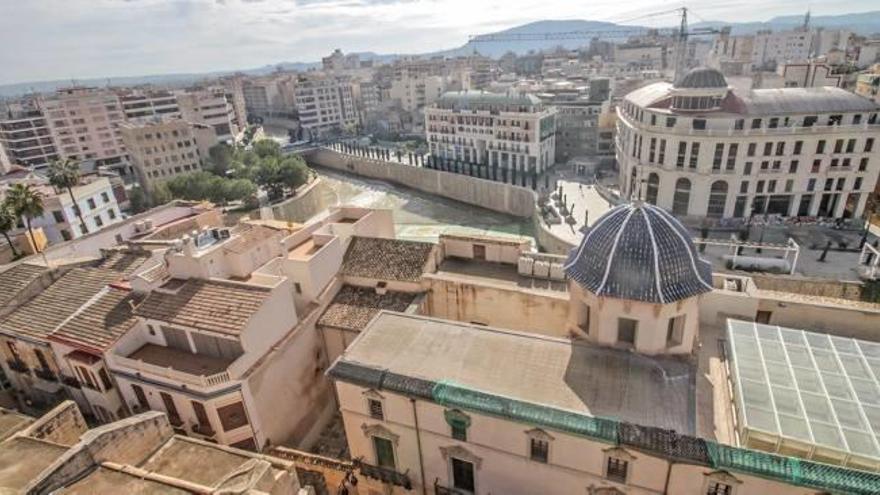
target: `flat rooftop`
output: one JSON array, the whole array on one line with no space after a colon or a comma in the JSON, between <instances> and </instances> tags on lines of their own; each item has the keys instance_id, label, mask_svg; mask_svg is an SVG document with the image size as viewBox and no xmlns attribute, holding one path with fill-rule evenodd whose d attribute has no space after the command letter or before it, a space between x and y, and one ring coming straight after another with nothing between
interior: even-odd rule
<instances>
[{"instance_id":1,"label":"flat rooftop","mask_svg":"<svg viewBox=\"0 0 880 495\"><path fill-rule=\"evenodd\" d=\"M68 447L50 443L26 437L17 437L6 441L0 445L0 493L20 493L29 482L68 450Z\"/></svg>"},{"instance_id":2,"label":"flat rooftop","mask_svg":"<svg viewBox=\"0 0 880 495\"><path fill-rule=\"evenodd\" d=\"M34 422L34 418L17 412L1 408L0 409L0 441L10 437Z\"/></svg>"},{"instance_id":3,"label":"flat rooftop","mask_svg":"<svg viewBox=\"0 0 880 495\"><path fill-rule=\"evenodd\" d=\"M674 430L684 434L694 434L696 430L696 366L689 361L673 358L652 358L625 351L593 346L588 344L419 316L381 312L345 352L335 366L341 362L364 366L434 383L451 382L463 387L516 400L589 415Z\"/></svg>"},{"instance_id":4,"label":"flat rooftop","mask_svg":"<svg viewBox=\"0 0 880 495\"><path fill-rule=\"evenodd\" d=\"M84 477L63 488L58 492L68 495L90 495L103 493L148 494L177 495L187 495L193 492L162 483L141 478L135 474L129 474L104 467L100 467Z\"/></svg>"},{"instance_id":5,"label":"flat rooftop","mask_svg":"<svg viewBox=\"0 0 880 495\"><path fill-rule=\"evenodd\" d=\"M564 281L555 281L523 276L519 274L517 266L511 264L507 264L456 258L447 258L439 265L437 274L451 276L466 282L476 284L484 284L489 283L509 290L526 289L564 293L568 293L568 284Z\"/></svg>"},{"instance_id":6,"label":"flat rooftop","mask_svg":"<svg viewBox=\"0 0 880 495\"><path fill-rule=\"evenodd\" d=\"M169 347L165 347L153 344L146 344L126 357L161 367L171 368L178 371L198 376L206 376L224 372L235 359L225 359L188 352Z\"/></svg>"},{"instance_id":7,"label":"flat rooftop","mask_svg":"<svg viewBox=\"0 0 880 495\"><path fill-rule=\"evenodd\" d=\"M139 467L158 474L210 487L217 487L233 473L242 469L247 470L243 465L254 459L254 455L247 452L237 453L232 449L203 444L180 436L176 436L167 442Z\"/></svg>"}]
</instances>

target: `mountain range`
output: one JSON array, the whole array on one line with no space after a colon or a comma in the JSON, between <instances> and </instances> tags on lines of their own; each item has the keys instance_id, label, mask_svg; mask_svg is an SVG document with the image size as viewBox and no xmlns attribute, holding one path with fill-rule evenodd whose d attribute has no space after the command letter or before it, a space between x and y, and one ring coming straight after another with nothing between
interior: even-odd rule
<instances>
[{"instance_id":1,"label":"mountain range","mask_svg":"<svg viewBox=\"0 0 880 495\"><path fill-rule=\"evenodd\" d=\"M186 85L205 79L238 72L250 75L264 75L280 69L304 71L320 67L320 62L285 62L256 68L193 74L173 74L75 80L77 84L90 86L155 84L160 85ZM587 45L589 41L586 36L581 39L535 39L500 42L483 42L471 40L459 47L434 52L411 55L427 57L438 56L453 57L477 53L496 58L509 51L519 54L555 48L559 46L569 49L574 49ZM648 29L642 26L622 25L610 22L581 20L543 20L484 35L538 35L546 33L593 33L605 39L622 39L627 31L634 31ZM848 29L860 35L880 37L880 11L826 16L812 16L811 26L839 29ZM715 20L690 24L694 28L718 28L730 25L733 34L751 34L763 29L784 30L803 25L805 16L776 16L764 22L728 23ZM70 79L22 83L0 86L0 97L21 95L33 91L44 92L71 85ZM400 54L378 54L370 52L358 53L362 60L373 60L379 62L389 62L401 56Z\"/></svg>"}]
</instances>

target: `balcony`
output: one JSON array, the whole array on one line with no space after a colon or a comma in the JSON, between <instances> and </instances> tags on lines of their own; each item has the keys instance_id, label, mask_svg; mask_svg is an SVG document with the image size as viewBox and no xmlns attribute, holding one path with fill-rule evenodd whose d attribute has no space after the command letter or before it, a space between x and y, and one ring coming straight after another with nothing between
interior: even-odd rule
<instances>
[{"instance_id":1,"label":"balcony","mask_svg":"<svg viewBox=\"0 0 880 495\"><path fill-rule=\"evenodd\" d=\"M37 377L46 381L54 382L58 381L58 377L55 373L50 370L45 369L41 368L34 369L34 373Z\"/></svg>"},{"instance_id":2,"label":"balcony","mask_svg":"<svg viewBox=\"0 0 880 495\"><path fill-rule=\"evenodd\" d=\"M7 365L11 371L15 371L21 373L28 373L29 369L25 363L20 360L15 359L11 360L7 360Z\"/></svg>"},{"instance_id":3,"label":"balcony","mask_svg":"<svg viewBox=\"0 0 880 495\"><path fill-rule=\"evenodd\" d=\"M71 388L76 389L81 389L81 384L77 379L73 377L62 375L61 380L64 385Z\"/></svg>"},{"instance_id":4,"label":"balcony","mask_svg":"<svg viewBox=\"0 0 880 495\"><path fill-rule=\"evenodd\" d=\"M439 485L439 480L435 480L434 485L434 491L435 495L473 495L472 492L464 491L453 488L446 487L440 484Z\"/></svg>"},{"instance_id":5,"label":"balcony","mask_svg":"<svg viewBox=\"0 0 880 495\"><path fill-rule=\"evenodd\" d=\"M402 487L408 490L412 490L412 485L411 481L406 473L401 473L393 469L386 468L365 463L357 458L353 463L361 472L361 474L367 477L378 480L384 483L391 484Z\"/></svg>"},{"instance_id":6,"label":"balcony","mask_svg":"<svg viewBox=\"0 0 880 495\"><path fill-rule=\"evenodd\" d=\"M169 347L165 347L152 344L146 344L127 356L113 355L109 357L114 369L122 371L129 370L137 374L162 379L171 383L197 387L203 389L213 388L229 383L231 379L228 370L234 359L218 358L201 354L196 354Z\"/></svg>"}]
</instances>

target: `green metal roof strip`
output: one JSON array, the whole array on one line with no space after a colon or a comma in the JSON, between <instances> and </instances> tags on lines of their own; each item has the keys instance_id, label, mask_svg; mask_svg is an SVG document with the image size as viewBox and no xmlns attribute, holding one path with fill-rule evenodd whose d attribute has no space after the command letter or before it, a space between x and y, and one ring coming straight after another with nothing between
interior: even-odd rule
<instances>
[{"instance_id":1,"label":"green metal roof strip","mask_svg":"<svg viewBox=\"0 0 880 495\"><path fill-rule=\"evenodd\" d=\"M336 361L327 374L333 378L387 390L432 401L441 405L486 414L575 434L608 443L630 446L644 451L729 471L752 475L819 490L858 495L880 495L880 474L719 444L715 442L668 431L664 435L661 429L640 426L517 400L472 389L450 381L435 382L400 375L358 364Z\"/></svg>"},{"instance_id":2,"label":"green metal roof strip","mask_svg":"<svg viewBox=\"0 0 880 495\"><path fill-rule=\"evenodd\" d=\"M589 416L490 394L464 387L448 381L442 381L435 385L432 393L434 401L445 406L464 408L532 424L542 425L559 430L589 437L598 440L614 444L618 443L618 421Z\"/></svg>"}]
</instances>

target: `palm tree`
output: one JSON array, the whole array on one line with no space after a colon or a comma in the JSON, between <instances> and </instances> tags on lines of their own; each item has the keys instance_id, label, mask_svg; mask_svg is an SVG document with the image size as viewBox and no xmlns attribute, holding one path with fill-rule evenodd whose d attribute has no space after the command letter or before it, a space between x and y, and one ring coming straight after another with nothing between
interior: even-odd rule
<instances>
[{"instance_id":1,"label":"palm tree","mask_svg":"<svg viewBox=\"0 0 880 495\"><path fill-rule=\"evenodd\" d=\"M12 210L16 216L24 218L29 235L34 247L35 251L40 252L38 248L36 240L33 234L31 222L33 218L42 216L44 212L44 208L42 198L42 194L29 185L19 183L12 186L7 193L7 200Z\"/></svg>"},{"instance_id":2,"label":"palm tree","mask_svg":"<svg viewBox=\"0 0 880 495\"><path fill-rule=\"evenodd\" d=\"M49 165L48 174L49 182L58 189L66 189L72 202L74 211L78 218L81 224L81 229L83 234L88 233L86 224L82 216L81 211L73 194L72 188L79 185L80 181L80 172L79 165L75 162L69 159L65 159L61 161L57 160L52 161Z\"/></svg>"},{"instance_id":3,"label":"palm tree","mask_svg":"<svg viewBox=\"0 0 880 495\"><path fill-rule=\"evenodd\" d=\"M10 238L8 233L15 228L18 221L18 218L7 203L0 203L0 230L8 243L14 257L17 258L19 254L14 244Z\"/></svg>"}]
</instances>

